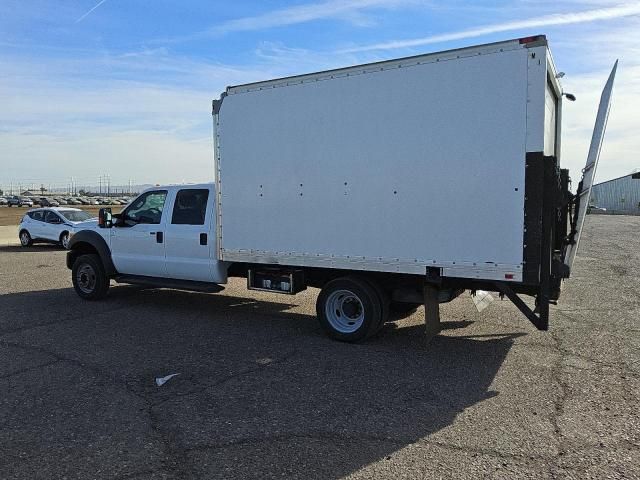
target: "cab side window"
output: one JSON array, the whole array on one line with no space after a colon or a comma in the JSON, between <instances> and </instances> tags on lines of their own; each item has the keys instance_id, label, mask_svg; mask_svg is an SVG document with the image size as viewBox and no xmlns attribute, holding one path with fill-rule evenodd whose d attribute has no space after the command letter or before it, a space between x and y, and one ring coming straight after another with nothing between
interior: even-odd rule
<instances>
[{"instance_id":1,"label":"cab side window","mask_svg":"<svg viewBox=\"0 0 640 480\"><path fill-rule=\"evenodd\" d=\"M55 213L51 211L47 211L45 215L44 220L46 223L54 224L58 224L62 223L62 221L60 217Z\"/></svg>"},{"instance_id":2,"label":"cab side window","mask_svg":"<svg viewBox=\"0 0 640 480\"><path fill-rule=\"evenodd\" d=\"M151 191L144 194L133 201L122 214L123 219L126 224L130 226L140 223L151 224L161 224L162 213L167 193L166 189L158 191Z\"/></svg>"},{"instance_id":3,"label":"cab side window","mask_svg":"<svg viewBox=\"0 0 640 480\"><path fill-rule=\"evenodd\" d=\"M177 192L172 215L172 224L187 225L204 225L205 221L207 204L209 193L209 189L183 189Z\"/></svg>"}]
</instances>

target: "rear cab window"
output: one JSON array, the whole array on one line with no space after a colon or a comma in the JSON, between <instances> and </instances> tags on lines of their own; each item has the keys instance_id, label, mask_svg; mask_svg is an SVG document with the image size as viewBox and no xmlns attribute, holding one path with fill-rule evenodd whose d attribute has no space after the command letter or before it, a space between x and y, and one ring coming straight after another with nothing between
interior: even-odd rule
<instances>
[{"instance_id":1,"label":"rear cab window","mask_svg":"<svg viewBox=\"0 0 640 480\"><path fill-rule=\"evenodd\" d=\"M174 204L171 223L175 225L205 225L207 205L209 194L209 189L182 189L177 192Z\"/></svg>"}]
</instances>

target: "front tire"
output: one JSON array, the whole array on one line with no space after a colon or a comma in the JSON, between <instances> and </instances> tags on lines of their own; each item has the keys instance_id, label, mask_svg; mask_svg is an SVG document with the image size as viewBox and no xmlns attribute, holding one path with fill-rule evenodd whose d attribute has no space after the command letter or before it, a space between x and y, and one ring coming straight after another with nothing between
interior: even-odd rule
<instances>
[{"instance_id":1,"label":"front tire","mask_svg":"<svg viewBox=\"0 0 640 480\"><path fill-rule=\"evenodd\" d=\"M28 231L24 230L22 230L19 235L20 242L22 247L28 247L32 245L33 241Z\"/></svg>"},{"instance_id":2,"label":"front tire","mask_svg":"<svg viewBox=\"0 0 640 480\"><path fill-rule=\"evenodd\" d=\"M382 302L376 290L366 281L357 277L343 277L331 281L324 286L317 299L316 307L318 319L323 330L332 338L340 341L352 343L360 341L376 333L379 329L383 322Z\"/></svg>"},{"instance_id":3,"label":"front tire","mask_svg":"<svg viewBox=\"0 0 640 480\"><path fill-rule=\"evenodd\" d=\"M72 280L75 291L82 298L88 300L98 300L104 298L108 292L109 284L109 279L106 274L99 256L95 254L86 254L78 257L74 263L72 270Z\"/></svg>"},{"instance_id":4,"label":"front tire","mask_svg":"<svg viewBox=\"0 0 640 480\"><path fill-rule=\"evenodd\" d=\"M68 249L69 243L69 233L67 232L63 232L60 236L59 242L62 247L66 249Z\"/></svg>"}]
</instances>

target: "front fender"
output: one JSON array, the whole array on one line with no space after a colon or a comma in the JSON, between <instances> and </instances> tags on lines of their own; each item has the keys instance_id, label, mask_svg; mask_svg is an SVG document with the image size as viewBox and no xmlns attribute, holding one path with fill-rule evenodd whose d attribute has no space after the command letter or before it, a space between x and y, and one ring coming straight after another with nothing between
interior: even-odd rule
<instances>
[{"instance_id":1,"label":"front fender","mask_svg":"<svg viewBox=\"0 0 640 480\"><path fill-rule=\"evenodd\" d=\"M111 256L111 252L104 238L96 232L91 230L81 230L73 235L69 242L66 263L68 268L71 269L77 257L84 254L98 254L108 276L114 275L118 273L113 263Z\"/></svg>"}]
</instances>

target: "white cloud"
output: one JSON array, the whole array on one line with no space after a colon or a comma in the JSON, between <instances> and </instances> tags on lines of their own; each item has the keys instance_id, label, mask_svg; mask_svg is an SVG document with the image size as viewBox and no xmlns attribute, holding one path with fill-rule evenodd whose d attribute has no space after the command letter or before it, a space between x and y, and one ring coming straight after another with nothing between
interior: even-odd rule
<instances>
[{"instance_id":1,"label":"white cloud","mask_svg":"<svg viewBox=\"0 0 640 480\"><path fill-rule=\"evenodd\" d=\"M372 20L364 15L364 11L379 8L391 9L407 4L424 3L417 0L329 0L324 2L304 4L270 11L262 14L235 19L225 22L195 36L205 35L219 35L236 32L261 30L298 24L327 19L337 19L350 22L360 26L368 26L373 24Z\"/></svg>"},{"instance_id":2,"label":"white cloud","mask_svg":"<svg viewBox=\"0 0 640 480\"><path fill-rule=\"evenodd\" d=\"M524 20L511 21L487 25L479 27L413 39L391 41L348 48L339 53L350 53L377 50L387 50L413 47L483 36L502 32L533 28L584 23L640 15L640 3L633 2L627 4L594 9L580 12L570 12L554 14L531 18Z\"/></svg>"},{"instance_id":3,"label":"white cloud","mask_svg":"<svg viewBox=\"0 0 640 480\"><path fill-rule=\"evenodd\" d=\"M93 134L83 131L77 137L42 134L29 135L13 132L0 132L0 140L5 158L20 158L20 166L9 162L3 166L3 181L5 189L10 180L33 183L41 182L54 187L64 187L72 175L80 185L93 186L97 184L98 175L110 173L113 185L126 185L130 179L135 183L174 183L179 181L196 182L213 180L212 139L208 137L185 139L165 132L143 131L121 131L103 128L94 128ZM43 169L43 162L50 168Z\"/></svg>"},{"instance_id":4,"label":"white cloud","mask_svg":"<svg viewBox=\"0 0 640 480\"><path fill-rule=\"evenodd\" d=\"M218 97L228 83L243 83L276 74L268 68L250 68L221 65L171 56L164 51L143 50L139 55L54 57L34 59L23 57L4 57L0 62L0 91L4 100L0 115L0 188L12 182L33 180L65 186L71 174L95 185L99 174L110 173L114 182L126 183L129 178L142 182L204 181L212 179L212 147L211 100Z\"/></svg>"},{"instance_id":5,"label":"white cloud","mask_svg":"<svg viewBox=\"0 0 640 480\"><path fill-rule=\"evenodd\" d=\"M3 55L0 59L0 90L4 104L0 112L0 184L19 179L47 177L51 182L60 170L92 179L105 172L124 181L131 177L140 182L198 181L211 179L212 163L210 102L229 85L386 59L390 49L357 48L337 53L288 47L282 44L262 42L257 49L252 64L228 65L174 55L166 48L145 48L117 55L87 50L60 51L52 48L37 57ZM563 165L570 167L575 181L584 164L600 92L615 58L621 58L610 117L597 178L603 180L626 174L639 165L637 153L640 149L637 114L640 109L640 45L637 41L640 23L638 3L619 6L599 3L600 8L559 16L534 17L524 21L564 25L550 40L559 68L567 72L564 82L566 90L578 96L578 102L566 104L563 121ZM351 1L334 11L330 7L339 6L336 0L294 7L280 20L275 13L243 19L240 23L223 24L223 28L258 29L328 18L357 18L358 14L374 8L391 8L402 1ZM426 38L430 43L485 34L474 28ZM507 28L524 28L522 22L496 23L491 33ZM617 18L617 22L585 23Z\"/></svg>"}]
</instances>

